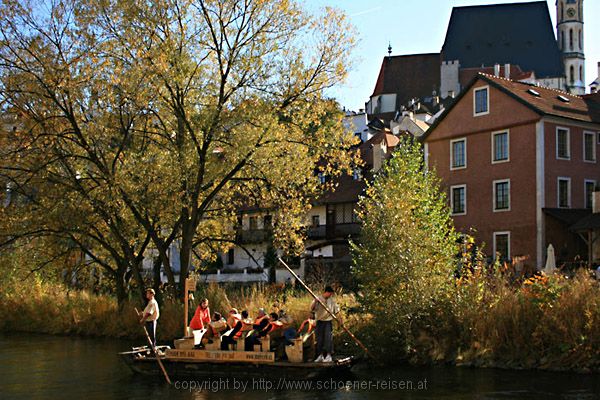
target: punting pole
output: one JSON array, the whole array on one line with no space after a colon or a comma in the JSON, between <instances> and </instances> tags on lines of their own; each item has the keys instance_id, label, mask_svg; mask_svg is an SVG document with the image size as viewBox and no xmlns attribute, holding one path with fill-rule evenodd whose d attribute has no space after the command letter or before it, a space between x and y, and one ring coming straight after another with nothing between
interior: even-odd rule
<instances>
[{"instance_id":1,"label":"punting pole","mask_svg":"<svg viewBox=\"0 0 600 400\"><path fill-rule=\"evenodd\" d=\"M144 331L148 341L155 355L155 357L161 369L168 384L170 385L172 384L170 379L163 365L159 355L158 354L155 346L151 339L145 326L146 325L142 325L142 327ZM140 316L140 312L135 308L136 314L137 312L138 317Z\"/></svg>"},{"instance_id":2,"label":"punting pole","mask_svg":"<svg viewBox=\"0 0 600 400\"><path fill-rule=\"evenodd\" d=\"M278 257L279 262L289 271L296 280L302 284L302 285L310 294L338 323L341 328L354 340L357 345L362 348L369 357L376 362L379 363L379 361L367 348L342 322L317 296L280 257Z\"/></svg>"}]
</instances>

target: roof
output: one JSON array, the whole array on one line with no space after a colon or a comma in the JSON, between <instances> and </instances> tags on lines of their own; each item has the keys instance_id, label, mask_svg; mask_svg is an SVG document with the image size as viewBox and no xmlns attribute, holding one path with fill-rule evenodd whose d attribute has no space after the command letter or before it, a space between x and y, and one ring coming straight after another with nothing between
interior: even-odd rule
<instances>
[{"instance_id":1,"label":"roof","mask_svg":"<svg viewBox=\"0 0 600 400\"><path fill-rule=\"evenodd\" d=\"M534 71L538 78L559 77L564 76L564 69L546 1L535 1L537 2L457 7L453 8L442 51L442 60L447 61L459 60L461 67L468 68L510 63L519 66L526 71Z\"/></svg>"},{"instance_id":2,"label":"roof","mask_svg":"<svg viewBox=\"0 0 600 400\"><path fill-rule=\"evenodd\" d=\"M431 96L433 90L439 91L440 83L440 53L430 53L428 54L421 54L384 57L373 93L371 97L383 94L389 94L393 93L397 94L396 101L396 110L401 105L407 103L411 98Z\"/></svg>"},{"instance_id":3,"label":"roof","mask_svg":"<svg viewBox=\"0 0 600 400\"><path fill-rule=\"evenodd\" d=\"M587 209L559 208L542 208L543 212L547 215L551 216L563 223L570 226L587 217L591 214L591 210Z\"/></svg>"},{"instance_id":4,"label":"roof","mask_svg":"<svg viewBox=\"0 0 600 400\"><path fill-rule=\"evenodd\" d=\"M462 87L463 86L467 85L479 72L491 75L495 74L494 73L494 66L489 67L461 68L459 75L459 81ZM510 79L516 81L521 81L531 79L535 79L535 73L532 71L525 72L517 65L510 65ZM500 76L505 76L505 65L500 65Z\"/></svg>"},{"instance_id":5,"label":"roof","mask_svg":"<svg viewBox=\"0 0 600 400\"><path fill-rule=\"evenodd\" d=\"M578 96L559 90L536 86L531 84L518 82L485 74L479 73L461 92L456 99L444 112L420 139L425 140L454 108L469 91L474 84L481 80L487 83L510 96L522 104L536 112L541 116L553 116L591 123L600 123L600 97L595 94L582 96Z\"/></svg>"},{"instance_id":6,"label":"roof","mask_svg":"<svg viewBox=\"0 0 600 400\"><path fill-rule=\"evenodd\" d=\"M336 184L335 189L326 191L316 201L317 204L351 203L358 201L359 197L364 191L366 187L366 183L364 178L360 180L355 180L352 176L344 174L336 178Z\"/></svg>"},{"instance_id":7,"label":"roof","mask_svg":"<svg viewBox=\"0 0 600 400\"><path fill-rule=\"evenodd\" d=\"M591 230L600 229L600 213L594 213L590 214L576 222L575 224L571 225L569 229L574 232L579 232Z\"/></svg>"}]
</instances>

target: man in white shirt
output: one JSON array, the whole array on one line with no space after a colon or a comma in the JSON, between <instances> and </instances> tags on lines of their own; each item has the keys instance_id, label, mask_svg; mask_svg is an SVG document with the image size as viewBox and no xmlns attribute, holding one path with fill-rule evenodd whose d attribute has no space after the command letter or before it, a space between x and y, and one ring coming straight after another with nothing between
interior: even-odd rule
<instances>
[{"instance_id":1,"label":"man in white shirt","mask_svg":"<svg viewBox=\"0 0 600 400\"><path fill-rule=\"evenodd\" d=\"M333 362L331 355L333 349L332 316L315 298L311 305L311 311L315 312L316 326L315 330L316 338L316 353L318 356L315 362ZM326 306L328 310L335 314L339 313L339 307L335 301L334 297L334 291L331 286L326 286L323 295L317 297Z\"/></svg>"},{"instance_id":2,"label":"man in white shirt","mask_svg":"<svg viewBox=\"0 0 600 400\"><path fill-rule=\"evenodd\" d=\"M155 291L151 288L146 289L146 298L149 300L142 314L142 318L140 320L141 324L145 323L148 334L154 346L156 346L156 331L157 321L160 314L158 304L155 298Z\"/></svg>"}]
</instances>

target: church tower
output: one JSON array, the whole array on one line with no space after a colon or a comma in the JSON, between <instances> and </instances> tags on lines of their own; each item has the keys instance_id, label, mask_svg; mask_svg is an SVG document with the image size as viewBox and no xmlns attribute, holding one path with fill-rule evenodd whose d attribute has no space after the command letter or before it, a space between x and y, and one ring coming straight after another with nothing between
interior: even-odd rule
<instances>
[{"instance_id":1,"label":"church tower","mask_svg":"<svg viewBox=\"0 0 600 400\"><path fill-rule=\"evenodd\" d=\"M556 4L557 8L557 37L559 48L563 57L566 81L566 89L571 93L579 95L585 94L585 68L583 20L583 0L557 0Z\"/></svg>"}]
</instances>

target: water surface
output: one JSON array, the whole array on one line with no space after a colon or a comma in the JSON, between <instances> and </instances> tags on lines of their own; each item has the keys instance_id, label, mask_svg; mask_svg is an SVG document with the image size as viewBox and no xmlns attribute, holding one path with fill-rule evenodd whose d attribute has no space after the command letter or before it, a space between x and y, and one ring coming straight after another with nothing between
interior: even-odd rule
<instances>
[{"instance_id":1,"label":"water surface","mask_svg":"<svg viewBox=\"0 0 600 400\"><path fill-rule=\"evenodd\" d=\"M127 341L26 334L2 334L0 338L0 399L71 399L84 400L107 399L215 399L247 400L262 399L295 399L299 400L320 399L326 400L357 399L381 400L392 399L600 399L600 375L585 375L531 371L514 371L444 367L415 368L408 366L379 369L357 366L345 387L339 390L307 390L303 385L295 390L268 390L260 381L246 382L245 392L241 389L242 382L237 382L238 390L222 390L226 387L233 388L235 381L177 381L177 388L165 384L162 379L134 375L116 356L117 352L130 349L132 343ZM339 385L341 381L334 380L329 382L320 382L321 386ZM385 385L405 388L401 390L388 390ZM289 387L300 384L296 382L284 382ZM371 390L364 389L371 384ZM379 391L372 388L379 385Z\"/></svg>"}]
</instances>

